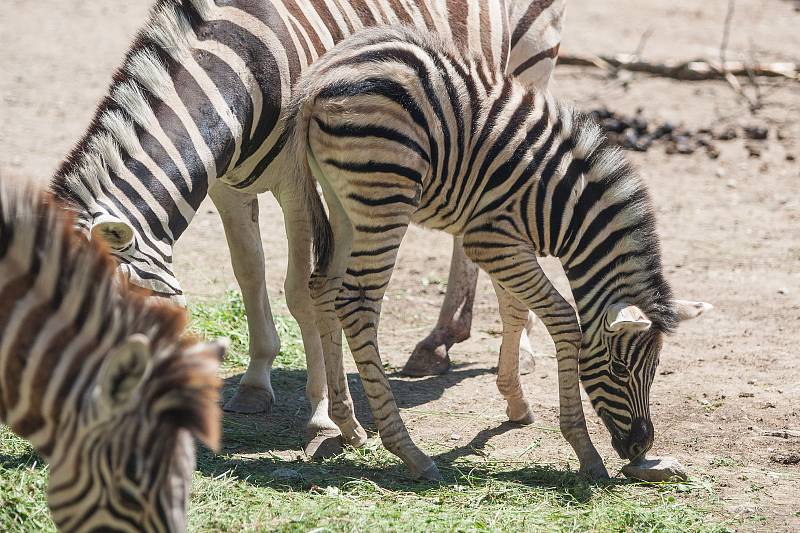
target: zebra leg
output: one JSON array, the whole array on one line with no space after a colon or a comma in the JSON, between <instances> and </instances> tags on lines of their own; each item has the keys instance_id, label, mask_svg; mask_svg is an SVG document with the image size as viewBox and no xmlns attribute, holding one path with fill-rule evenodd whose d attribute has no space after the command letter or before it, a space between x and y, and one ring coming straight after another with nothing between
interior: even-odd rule
<instances>
[{"instance_id":1,"label":"zebra leg","mask_svg":"<svg viewBox=\"0 0 800 533\"><path fill-rule=\"evenodd\" d=\"M443 374L449 370L450 366L449 350L453 345L469 338L471 329L472 316L478 273L478 268L466 257L460 237L455 237L445 298L435 327L428 336L417 344L402 370L403 374L415 377ZM535 363L528 335L532 328L535 318L531 312L524 334L520 335L518 345L520 370L523 375L534 371Z\"/></svg>"},{"instance_id":2,"label":"zebra leg","mask_svg":"<svg viewBox=\"0 0 800 533\"><path fill-rule=\"evenodd\" d=\"M328 275L333 279L342 279L341 288L335 298L335 308L355 361L382 442L388 451L396 455L405 463L414 478L437 480L442 479L433 460L414 444L401 417L380 357L377 334L382 303L393 270L400 245L410 222L415 206L407 203L393 203L389 205L375 205L379 200L370 201L363 194L348 196L348 174L328 165L335 179L323 172L313 152L309 152L309 161L313 174L322 185L330 211L339 211L331 217L349 221L352 229L352 241L348 260L337 266L338 271L330 270ZM390 175L385 177L376 172L368 176L376 182L390 182L397 177ZM383 188L378 192L383 198L387 193ZM364 173L358 176L364 180Z\"/></svg>"},{"instance_id":3,"label":"zebra leg","mask_svg":"<svg viewBox=\"0 0 800 533\"><path fill-rule=\"evenodd\" d=\"M524 392L520 382L520 355L519 346L530 313L527 307L502 288L497 282L493 282L498 301L500 314L503 325L503 334L498 365L497 386L499 391L506 400L508 404L506 412L510 420L521 424L531 424L534 420L533 414L524 396Z\"/></svg>"},{"instance_id":4,"label":"zebra leg","mask_svg":"<svg viewBox=\"0 0 800 533\"><path fill-rule=\"evenodd\" d=\"M330 192L325 183L321 183L329 209L329 216L335 244L332 258L326 276L315 272L311 281L311 293L315 301L324 356L328 388L331 400L331 417L341 431L343 443L356 447L362 446L367 440L367 435L355 416L355 411L343 363L342 328L336 313L335 300L341 288L343 276L349 259L352 242L352 227L335 195Z\"/></svg>"},{"instance_id":5,"label":"zebra leg","mask_svg":"<svg viewBox=\"0 0 800 533\"><path fill-rule=\"evenodd\" d=\"M224 409L229 412L246 413L270 413L274 400L274 394L270 379L270 369L280 349L280 342L273 320L266 288L264 255L258 221L258 201L256 195L240 193L218 181L209 192L222 221L230 253L233 270L241 291L247 317L249 336L249 363L233 397L226 402Z\"/></svg>"},{"instance_id":6,"label":"zebra leg","mask_svg":"<svg viewBox=\"0 0 800 533\"><path fill-rule=\"evenodd\" d=\"M561 432L572 447L579 459L581 472L595 478L607 478L608 474L601 458L591 441L586 424L581 399L578 365L582 334L575 311L553 286L539 265L529 243L509 243L502 255L496 246L485 248L487 239L498 239L495 233L488 234L479 229L473 232L468 229L464 241L467 255L513 296L523 303L541 319L555 343L559 384L559 415Z\"/></svg>"},{"instance_id":7,"label":"zebra leg","mask_svg":"<svg viewBox=\"0 0 800 533\"><path fill-rule=\"evenodd\" d=\"M520 336L519 345L519 370L522 375L532 373L535 369L536 364L534 357L534 353L530 342L530 338L532 333L536 318L533 312L528 311L524 331Z\"/></svg>"},{"instance_id":8,"label":"zebra leg","mask_svg":"<svg viewBox=\"0 0 800 533\"><path fill-rule=\"evenodd\" d=\"M402 371L403 374L416 377L442 374L450 369L450 361L448 351L453 344L469 339L472 320L472 312L477 282L478 268L466 258L460 238L456 237L454 241L446 295L435 327L428 336L417 344Z\"/></svg>"},{"instance_id":9,"label":"zebra leg","mask_svg":"<svg viewBox=\"0 0 800 533\"><path fill-rule=\"evenodd\" d=\"M377 335L382 301L391 276L399 246L408 225L398 227L397 217L393 217L391 229L374 218L368 222L372 228L369 232L359 230L360 224L356 221L351 254L342 285L335 303L337 314L341 322L358 369L382 442L387 449L402 459L415 478L440 479L438 471L432 460L414 444L402 420L380 358ZM382 225L381 232L373 232ZM375 253L378 248L386 251Z\"/></svg>"},{"instance_id":10,"label":"zebra leg","mask_svg":"<svg viewBox=\"0 0 800 533\"><path fill-rule=\"evenodd\" d=\"M311 273L311 230L307 211L301 201L302 196L293 188L291 182L283 185L273 191L283 211L288 243L288 262L285 289L287 307L299 326L306 355L307 373L306 395L311 406L311 415L306 427L306 440L305 451L308 455L317 457L338 454L341 450L340 430L330 418L325 366L319 329L317 328L315 306L311 294L309 284Z\"/></svg>"}]
</instances>

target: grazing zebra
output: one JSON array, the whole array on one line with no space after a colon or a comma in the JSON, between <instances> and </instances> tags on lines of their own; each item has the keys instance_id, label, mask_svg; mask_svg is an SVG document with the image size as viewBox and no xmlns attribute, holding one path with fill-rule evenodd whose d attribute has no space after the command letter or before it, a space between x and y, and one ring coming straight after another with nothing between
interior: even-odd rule
<instances>
[{"instance_id":1,"label":"grazing zebra","mask_svg":"<svg viewBox=\"0 0 800 533\"><path fill-rule=\"evenodd\" d=\"M534 311L548 329L557 349L561 431L579 458L581 471L599 478L608 474L588 435L580 398L578 373L593 404L611 434L613 446L622 458L636 459L652 446L653 430L649 410L649 395L664 334L673 331L679 319L698 315L707 305L673 301L662 268L653 210L645 186L617 149L608 146L598 126L543 92L537 92L487 66L481 57L459 51L433 35L402 28L380 28L366 30L344 41L313 65L300 83L288 111L291 147L300 168L309 168L322 187L328 205L335 244L327 279L317 278L315 291L325 296L326 312L339 314L385 447L400 457L415 475L436 478L436 466L411 440L400 417L380 360L377 335L381 306L403 236L411 222L463 237L465 255L490 275L499 293L504 327L520 308ZM512 357L501 349L498 384L509 403L509 415L525 420L529 414ZM577 303L578 314L556 291L537 263L536 256L557 256L563 264Z\"/></svg>"},{"instance_id":2,"label":"grazing zebra","mask_svg":"<svg viewBox=\"0 0 800 533\"><path fill-rule=\"evenodd\" d=\"M217 367L225 348L219 344L201 344L179 339L186 319L183 309L147 302L144 297L125 288L114 271L114 265L104 248L75 234L72 223L50 199L29 189L0 182L0 321L0 421L31 442L49 464L48 502L55 523L62 531L185 531L185 511L194 463L193 435L216 449L220 433Z\"/></svg>"},{"instance_id":3,"label":"grazing zebra","mask_svg":"<svg viewBox=\"0 0 800 533\"><path fill-rule=\"evenodd\" d=\"M239 412L268 412L274 398L268 371L280 348L267 297L256 193L271 190L283 208L290 246L286 284L287 305L300 325L308 363L307 395L312 407L307 440L340 432L329 416L323 348L340 342L335 325L317 323L307 281L310 274L307 219L309 211L321 213L321 205L306 206L283 148L282 107L288 102L291 87L312 62L346 36L364 27L381 23L406 23L437 31L445 38L466 45L485 57L487 68L511 68L532 80L548 78L557 44L563 0L512 1L498 0L434 0L379 2L368 0L266 0L260 1L158 0L150 20L135 40L85 136L58 170L51 184L52 192L75 209L77 224L85 234L105 239L130 282L176 300L183 296L172 270L172 247L191 221L205 196L210 195L222 217L236 278L242 290L250 332L250 362L237 391L225 408ZM367 437L347 404L335 408L347 442L358 446ZM338 358L341 346L326 348Z\"/></svg>"}]
</instances>

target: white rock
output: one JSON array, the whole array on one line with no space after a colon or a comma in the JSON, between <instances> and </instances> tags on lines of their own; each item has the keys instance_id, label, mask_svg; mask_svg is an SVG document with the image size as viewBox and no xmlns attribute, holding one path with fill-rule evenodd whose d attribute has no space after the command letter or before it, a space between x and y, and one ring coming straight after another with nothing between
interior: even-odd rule
<instances>
[{"instance_id":1,"label":"white rock","mask_svg":"<svg viewBox=\"0 0 800 533\"><path fill-rule=\"evenodd\" d=\"M677 459L670 457L652 457L641 459L635 463L630 463L622 468L622 472L626 477L651 482L658 482L674 480L687 480L688 476L686 469Z\"/></svg>"}]
</instances>

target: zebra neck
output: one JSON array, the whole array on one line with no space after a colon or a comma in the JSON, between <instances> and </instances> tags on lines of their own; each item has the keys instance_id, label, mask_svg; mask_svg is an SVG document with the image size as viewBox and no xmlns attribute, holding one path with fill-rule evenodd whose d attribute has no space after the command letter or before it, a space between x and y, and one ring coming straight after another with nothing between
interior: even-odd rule
<instances>
[{"instance_id":1,"label":"zebra neck","mask_svg":"<svg viewBox=\"0 0 800 533\"><path fill-rule=\"evenodd\" d=\"M668 332L675 325L671 302L671 291L664 277L659 242L655 226L655 212L645 186L635 171L624 159L618 150L607 146L602 136L589 153L573 153L573 159L564 174L571 192L566 211L570 214L555 248L568 278L584 330L591 331L596 328L610 305L622 302L638 306L658 328ZM586 142L582 135L600 135L591 125L587 131L576 131L572 136L573 146ZM569 175L573 166L582 174L577 180ZM585 118L575 117L574 122L582 122Z\"/></svg>"},{"instance_id":2,"label":"zebra neck","mask_svg":"<svg viewBox=\"0 0 800 533\"><path fill-rule=\"evenodd\" d=\"M230 55L217 42L200 41L194 30L202 23L191 2L160 2L127 55L85 135L55 175L51 187L90 213L106 212L130 222L157 242L171 244L181 236L213 184L242 155L243 127L252 123L252 102L249 91L233 73Z\"/></svg>"}]
</instances>

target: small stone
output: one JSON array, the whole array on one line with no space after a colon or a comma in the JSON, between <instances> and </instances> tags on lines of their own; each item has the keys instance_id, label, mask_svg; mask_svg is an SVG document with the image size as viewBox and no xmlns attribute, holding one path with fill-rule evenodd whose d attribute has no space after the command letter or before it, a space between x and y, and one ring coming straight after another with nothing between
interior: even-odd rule
<instances>
[{"instance_id":1,"label":"small stone","mask_svg":"<svg viewBox=\"0 0 800 533\"><path fill-rule=\"evenodd\" d=\"M456 441L461 439L461 435L457 434L458 433L454 433L450 435L450 440Z\"/></svg>"},{"instance_id":2,"label":"small stone","mask_svg":"<svg viewBox=\"0 0 800 533\"><path fill-rule=\"evenodd\" d=\"M715 175L720 178L725 176L726 172L725 171L722 167L718 167L715 171Z\"/></svg>"},{"instance_id":3,"label":"small stone","mask_svg":"<svg viewBox=\"0 0 800 533\"><path fill-rule=\"evenodd\" d=\"M677 480L684 481L688 479L688 475L685 468L677 459L670 457L652 457L641 459L634 463L629 463L623 467L622 472L626 477L650 482L660 482Z\"/></svg>"},{"instance_id":4,"label":"small stone","mask_svg":"<svg viewBox=\"0 0 800 533\"><path fill-rule=\"evenodd\" d=\"M791 153L787 153L786 155L785 153L785 160L790 162L795 161L796 157L795 155Z\"/></svg>"},{"instance_id":5,"label":"small stone","mask_svg":"<svg viewBox=\"0 0 800 533\"><path fill-rule=\"evenodd\" d=\"M787 295L788 293L788 289L784 288L779 288L777 291L778 294L783 295Z\"/></svg>"},{"instance_id":6,"label":"small stone","mask_svg":"<svg viewBox=\"0 0 800 533\"><path fill-rule=\"evenodd\" d=\"M750 398L754 397L754 394L750 392L742 392L738 394L738 397L743 398Z\"/></svg>"},{"instance_id":7,"label":"small stone","mask_svg":"<svg viewBox=\"0 0 800 533\"><path fill-rule=\"evenodd\" d=\"M724 141L728 141L737 138L738 135L735 128L730 126L718 132L712 133L712 137L716 140Z\"/></svg>"},{"instance_id":8,"label":"small stone","mask_svg":"<svg viewBox=\"0 0 800 533\"><path fill-rule=\"evenodd\" d=\"M757 140L763 140L767 139L768 135L768 130L766 127L758 126L748 126L743 129L745 135L748 139Z\"/></svg>"}]
</instances>

